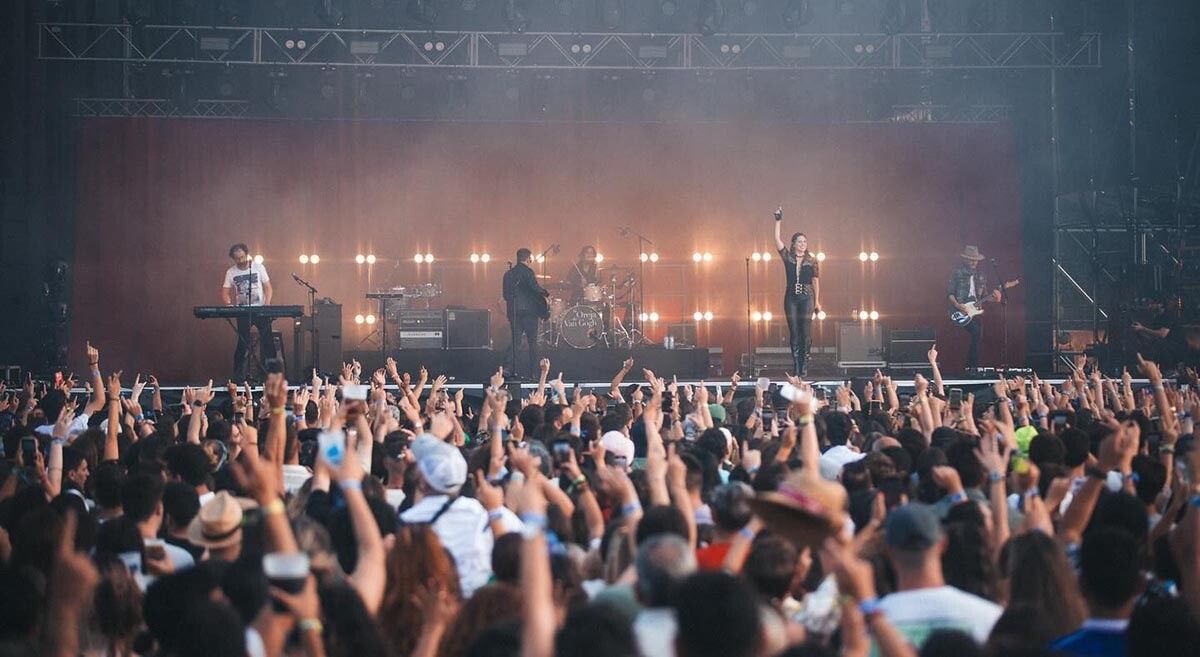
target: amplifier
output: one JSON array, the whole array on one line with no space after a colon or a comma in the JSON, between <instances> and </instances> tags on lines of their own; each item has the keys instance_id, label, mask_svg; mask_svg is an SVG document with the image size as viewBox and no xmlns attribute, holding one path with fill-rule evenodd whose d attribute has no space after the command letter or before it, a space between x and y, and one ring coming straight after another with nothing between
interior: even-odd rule
<instances>
[{"instance_id":1,"label":"amplifier","mask_svg":"<svg viewBox=\"0 0 1200 657\"><path fill-rule=\"evenodd\" d=\"M675 339L675 347L680 348L694 346L697 344L697 326L695 322L683 322L668 324L666 333Z\"/></svg>"},{"instance_id":2,"label":"amplifier","mask_svg":"<svg viewBox=\"0 0 1200 657\"><path fill-rule=\"evenodd\" d=\"M313 369L323 373L339 373L343 359L342 334L342 305L319 299L313 307L313 316L299 318L295 321L298 328L295 349L292 361L295 380L302 381L309 378Z\"/></svg>"},{"instance_id":3,"label":"amplifier","mask_svg":"<svg viewBox=\"0 0 1200 657\"><path fill-rule=\"evenodd\" d=\"M933 328L917 328L915 329L899 329L890 331L888 337L888 362L892 368L915 368L928 366L928 352L936 342L936 335Z\"/></svg>"},{"instance_id":4,"label":"amplifier","mask_svg":"<svg viewBox=\"0 0 1200 657\"><path fill-rule=\"evenodd\" d=\"M489 332L490 312L485 309L446 309L445 314L445 349L490 349L491 343Z\"/></svg>"},{"instance_id":5,"label":"amplifier","mask_svg":"<svg viewBox=\"0 0 1200 657\"><path fill-rule=\"evenodd\" d=\"M397 343L400 349L439 349L443 347L445 328L445 316L443 310L417 310L405 309L400 311L397 323L398 337Z\"/></svg>"},{"instance_id":6,"label":"amplifier","mask_svg":"<svg viewBox=\"0 0 1200 657\"><path fill-rule=\"evenodd\" d=\"M885 327L875 322L839 322L837 326L837 364L839 368L846 369L869 368L881 368L886 366L884 344Z\"/></svg>"}]
</instances>

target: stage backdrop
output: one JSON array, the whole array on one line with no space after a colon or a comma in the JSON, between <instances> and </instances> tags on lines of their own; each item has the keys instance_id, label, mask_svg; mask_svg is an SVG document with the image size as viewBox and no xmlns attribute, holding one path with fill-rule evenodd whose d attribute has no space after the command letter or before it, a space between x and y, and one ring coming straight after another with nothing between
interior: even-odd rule
<instances>
[{"instance_id":1,"label":"stage backdrop","mask_svg":"<svg viewBox=\"0 0 1200 657\"><path fill-rule=\"evenodd\" d=\"M101 347L106 365L175 381L228 377L236 336L223 322L193 319L192 306L217 303L230 244L244 242L265 259L278 304L305 304L307 295L289 276L295 271L345 307L344 346L372 345L369 327L353 325L353 315L377 310L363 295L372 288L435 280L444 286L441 303L497 309L501 275L517 247L562 246L547 262L545 272L558 278L583 244L594 244L609 264L638 268L639 243L618 230L627 225L650 240L659 262L646 264L646 307L661 318L648 332L658 341L670 323L690 323L694 311L713 311L715 320L699 325L699 343L725 346L727 369L747 347L747 258L754 251L773 251L772 211L783 205L785 235L804 230L814 251L823 251L822 304L830 316L817 331L816 343L834 344L834 323L858 309L877 310L888 328L934 327L947 366L959 368L966 336L944 317L946 280L964 243L976 243L1007 272L1022 271L1015 150L1009 126L557 123L366 123L125 119L86 119L79 149L80 178L72 342L80 367L85 339ZM748 266L752 309L774 313L774 326L755 325L755 343L775 342L781 332L783 269L777 256ZM1010 362L1019 364L1024 352L1022 292L1018 289L1008 316ZM1001 331L998 315L985 318L984 363L997 364ZM492 325L497 348L508 344L502 319ZM490 264L470 264L471 252L491 254ZM861 264L858 253L878 251L878 263ZM374 266L355 264L358 253L377 255ZM415 253L433 253L434 264L414 264ZM321 263L301 265L297 256L315 252ZM712 262L693 263L693 252L712 253Z\"/></svg>"}]
</instances>

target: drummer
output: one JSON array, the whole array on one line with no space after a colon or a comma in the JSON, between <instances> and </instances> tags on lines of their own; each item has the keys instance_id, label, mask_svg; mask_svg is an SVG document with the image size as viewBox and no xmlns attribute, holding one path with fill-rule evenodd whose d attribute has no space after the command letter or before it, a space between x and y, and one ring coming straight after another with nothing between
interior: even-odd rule
<instances>
[{"instance_id":1,"label":"drummer","mask_svg":"<svg viewBox=\"0 0 1200 657\"><path fill-rule=\"evenodd\" d=\"M596 258L597 252L593 246L587 245L582 248L576 260L567 271L565 282L569 292L570 303L574 305L587 301L598 300L598 287L599 281ZM596 296L596 299L587 299L588 296ZM590 285L590 294L584 294L588 291Z\"/></svg>"}]
</instances>

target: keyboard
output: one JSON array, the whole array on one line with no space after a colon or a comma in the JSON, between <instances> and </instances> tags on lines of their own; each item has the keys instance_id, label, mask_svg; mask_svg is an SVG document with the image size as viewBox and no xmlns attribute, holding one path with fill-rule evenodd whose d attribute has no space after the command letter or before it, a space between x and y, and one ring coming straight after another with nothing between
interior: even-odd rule
<instances>
[{"instance_id":1,"label":"keyboard","mask_svg":"<svg viewBox=\"0 0 1200 657\"><path fill-rule=\"evenodd\" d=\"M304 316L304 307L297 305L243 306L233 306L219 305L217 306L194 306L194 316L201 319L232 319L246 316L276 318L292 318Z\"/></svg>"}]
</instances>

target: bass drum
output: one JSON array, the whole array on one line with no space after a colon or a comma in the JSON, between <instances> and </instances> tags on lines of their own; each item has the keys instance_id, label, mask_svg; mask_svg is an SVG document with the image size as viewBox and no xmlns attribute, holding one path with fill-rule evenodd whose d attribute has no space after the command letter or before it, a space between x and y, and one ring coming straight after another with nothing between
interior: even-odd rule
<instances>
[{"instance_id":1,"label":"bass drum","mask_svg":"<svg viewBox=\"0 0 1200 657\"><path fill-rule=\"evenodd\" d=\"M562 315L560 321L560 336L570 346L577 349L588 349L599 343L604 332L603 318L599 310L586 306L575 306L565 311Z\"/></svg>"}]
</instances>

